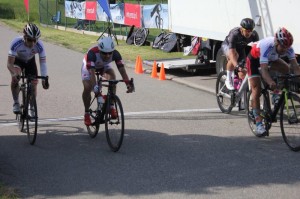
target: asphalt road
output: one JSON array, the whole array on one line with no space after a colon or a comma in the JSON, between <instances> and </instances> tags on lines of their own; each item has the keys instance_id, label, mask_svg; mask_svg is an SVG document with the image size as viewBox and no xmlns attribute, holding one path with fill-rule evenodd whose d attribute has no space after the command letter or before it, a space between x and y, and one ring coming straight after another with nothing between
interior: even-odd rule
<instances>
[{"instance_id":1,"label":"asphalt road","mask_svg":"<svg viewBox=\"0 0 300 199\"><path fill-rule=\"evenodd\" d=\"M50 90L45 90L39 85L38 91L39 131L35 146L29 145L25 134L19 132L12 111L12 102L9 85L10 77L6 67L7 54L10 40L18 34L0 24L0 42L1 46L0 57L2 61L0 84L0 180L8 186L17 189L22 198L177 198L300 198L299 153L291 152L284 143L277 124L272 129L270 137L259 139L251 134L243 112L233 111L231 115L222 114L218 108L213 93L216 75L207 73L200 76L194 76L178 71L167 71L168 80L162 81L150 78L149 74L135 74L132 62L127 65L127 74L135 79L136 93L126 94L125 85L118 85L118 94L122 100L126 118L126 133L123 145L119 152L114 153L109 150L103 132L93 139L88 136L82 119L83 111L81 96L82 88L80 76L80 68L83 54L45 42L50 80Z\"/></svg>"}]
</instances>

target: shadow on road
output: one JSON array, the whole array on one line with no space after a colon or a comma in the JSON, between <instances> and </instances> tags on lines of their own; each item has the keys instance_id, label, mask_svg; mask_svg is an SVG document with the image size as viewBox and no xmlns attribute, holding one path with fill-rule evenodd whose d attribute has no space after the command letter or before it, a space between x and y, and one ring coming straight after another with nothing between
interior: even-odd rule
<instances>
[{"instance_id":1,"label":"shadow on road","mask_svg":"<svg viewBox=\"0 0 300 199\"><path fill-rule=\"evenodd\" d=\"M82 195L115 196L121 194L130 197L140 197L166 193L199 194L218 194L218 187L229 188L239 188L255 186L264 186L268 184L295 184L300 182L298 170L294 168L300 163L297 153L290 152L284 144L280 134L274 134L270 137L265 139L258 139L251 136L232 136L225 137L209 135L204 132L198 133L196 128L193 134L185 134L171 135L153 131L128 129L121 149L118 153L114 153L109 150L103 131L94 140L88 136L85 129L57 124L41 125L35 146L30 146L26 140L26 135L21 134L17 136L1 136L0 143L0 179L22 191L22 197L73 197ZM279 171L284 168L284 172Z\"/></svg>"}]
</instances>

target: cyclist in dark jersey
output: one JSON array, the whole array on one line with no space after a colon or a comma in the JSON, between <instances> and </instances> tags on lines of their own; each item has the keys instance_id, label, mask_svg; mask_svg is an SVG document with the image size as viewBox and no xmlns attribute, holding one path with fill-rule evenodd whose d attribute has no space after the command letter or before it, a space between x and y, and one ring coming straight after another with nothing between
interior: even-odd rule
<instances>
[{"instance_id":1,"label":"cyclist in dark jersey","mask_svg":"<svg viewBox=\"0 0 300 199\"><path fill-rule=\"evenodd\" d=\"M222 49L226 56L228 62L227 63L226 67L227 73L227 77L225 83L228 89L230 90L234 90L233 84L234 72L233 72L235 67L239 65L237 64L246 57L245 49L248 44L252 42L258 41L259 39L258 33L254 30L255 25L253 20L249 18L245 18L241 20L240 27L233 28L225 39L222 44ZM240 78L244 78L243 77L246 73L246 71L241 71L239 74Z\"/></svg>"},{"instance_id":2,"label":"cyclist in dark jersey","mask_svg":"<svg viewBox=\"0 0 300 199\"><path fill-rule=\"evenodd\" d=\"M261 91L261 76L272 90L276 89L276 84L269 74L269 71L275 71L279 72L283 74L287 74L291 71L295 73L296 75L300 75L300 69L296 59L294 51L292 47L293 41L293 36L287 29L283 28L279 28L274 37L268 37L261 40L254 44L249 54L248 54L246 62L248 71L249 80L252 92L252 104L251 104L253 112L256 122L256 130L257 136L262 137L266 135L266 131L262 123L262 119L260 115L260 103L259 98ZM289 64L284 61L280 56L285 56L289 59ZM275 101L276 95L273 94L272 98L275 99L271 101Z\"/></svg>"},{"instance_id":3,"label":"cyclist in dark jersey","mask_svg":"<svg viewBox=\"0 0 300 199\"><path fill-rule=\"evenodd\" d=\"M129 79L121 56L119 52L115 50L115 46L113 41L111 37L104 37L99 40L98 45L94 46L95 47L90 48L84 57L81 71L82 81L84 89L82 95L85 111L84 122L87 126L91 125L91 121L89 113L89 109L91 98L91 93L93 89L95 93L99 93L99 88L96 83L96 79L95 72L98 71L107 79L116 79L116 76L111 64L114 61L121 75L127 86L127 92L129 93L133 92L134 87L129 84ZM112 105L111 108L111 116L116 118L116 111Z\"/></svg>"},{"instance_id":4,"label":"cyclist in dark jersey","mask_svg":"<svg viewBox=\"0 0 300 199\"><path fill-rule=\"evenodd\" d=\"M19 80L16 76L21 75L21 70L25 68L25 74L38 75L37 65L35 59L35 54L39 55L40 70L41 76L47 76L46 54L44 48L43 43L40 39L41 33L38 27L35 24L29 23L24 26L23 32L23 36L16 37L11 43L10 48L8 55L7 67L10 72L12 77L11 84L11 90L14 102L13 107L13 113L20 113L19 96L19 83L18 85ZM42 79L42 85L44 89L48 89L49 85ZM36 96L36 86L38 82L37 80L33 82L35 94ZM28 113L33 117L34 110Z\"/></svg>"}]
</instances>

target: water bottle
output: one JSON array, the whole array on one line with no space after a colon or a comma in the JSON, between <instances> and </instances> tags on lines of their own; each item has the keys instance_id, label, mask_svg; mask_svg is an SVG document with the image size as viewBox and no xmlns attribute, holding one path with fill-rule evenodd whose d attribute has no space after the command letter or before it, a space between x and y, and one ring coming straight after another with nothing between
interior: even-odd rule
<instances>
[{"instance_id":1,"label":"water bottle","mask_svg":"<svg viewBox=\"0 0 300 199\"><path fill-rule=\"evenodd\" d=\"M239 82L239 80L237 76L235 76L234 79L234 89L238 90Z\"/></svg>"},{"instance_id":2,"label":"water bottle","mask_svg":"<svg viewBox=\"0 0 300 199\"><path fill-rule=\"evenodd\" d=\"M99 104L98 109L101 110L103 106L104 102L104 98L102 94L99 94L97 98L98 104Z\"/></svg>"}]
</instances>

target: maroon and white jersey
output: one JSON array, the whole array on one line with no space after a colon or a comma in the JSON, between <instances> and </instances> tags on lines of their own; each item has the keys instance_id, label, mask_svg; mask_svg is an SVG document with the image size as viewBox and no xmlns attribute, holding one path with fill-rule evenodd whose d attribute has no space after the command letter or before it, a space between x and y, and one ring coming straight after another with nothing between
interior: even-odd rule
<instances>
[{"instance_id":1,"label":"maroon and white jersey","mask_svg":"<svg viewBox=\"0 0 300 199\"><path fill-rule=\"evenodd\" d=\"M120 54L117 50L114 50L112 55L110 59L107 61L102 60L98 46L93 46L95 47L90 48L84 57L83 61L85 66L87 70L92 68L97 69L104 69L110 67L111 67L110 64L111 62L115 61L116 64L118 68L121 67L125 66L124 65L122 58Z\"/></svg>"}]
</instances>

